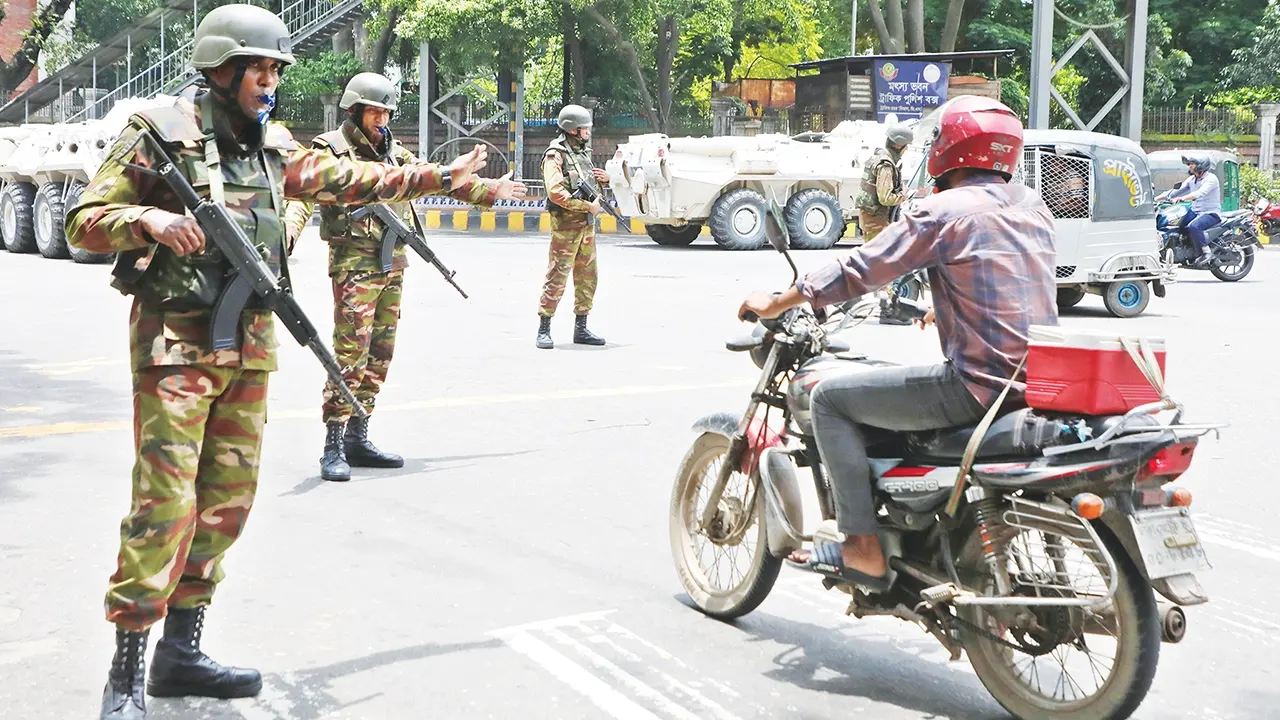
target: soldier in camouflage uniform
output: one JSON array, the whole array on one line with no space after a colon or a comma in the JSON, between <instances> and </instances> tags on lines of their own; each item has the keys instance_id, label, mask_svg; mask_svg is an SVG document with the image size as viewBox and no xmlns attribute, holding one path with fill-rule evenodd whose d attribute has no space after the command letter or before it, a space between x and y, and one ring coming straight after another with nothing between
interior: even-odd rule
<instances>
[{"instance_id":1,"label":"soldier in camouflage uniform","mask_svg":"<svg viewBox=\"0 0 1280 720\"><path fill-rule=\"evenodd\" d=\"M554 348L550 332L550 323L562 297L571 270L573 274L575 323L574 344L603 346L606 340L593 334L587 327L587 316L591 309L597 284L595 217L601 210L602 197L590 202L572 196L581 183L601 185L609 183L606 171L593 167L590 146L592 119L590 111L580 105L566 105L559 113L557 123L562 133L550 144L543 161L543 177L552 229L548 269L541 296L539 309L540 323L535 345L542 350Z\"/></svg>"},{"instance_id":2,"label":"soldier in camouflage uniform","mask_svg":"<svg viewBox=\"0 0 1280 720\"><path fill-rule=\"evenodd\" d=\"M900 165L902 152L914 139L912 128L900 123L887 128L885 147L876 150L871 159L866 163L856 204L859 210L859 224L865 243L869 243L889 225L896 209L903 203L906 197L902 182ZM896 283L889 288L890 298L881 302L880 323L890 325L907 325L911 322L895 312L891 303L896 291Z\"/></svg>"},{"instance_id":3,"label":"soldier in camouflage uniform","mask_svg":"<svg viewBox=\"0 0 1280 720\"><path fill-rule=\"evenodd\" d=\"M380 262L382 223L372 216L356 221L349 220L346 207L330 205L321 207L320 237L329 244L329 267L334 299L333 349L346 383L368 414L373 412L376 395L385 381L394 350L407 257L404 245L395 249L392 270L384 271ZM348 82L338 106L349 114L339 129L315 137L311 147L337 157L379 162L394 166L417 163L415 156L391 136L388 124L397 104L398 89L387 77L374 73L359 73ZM349 481L351 466L393 468L403 466L403 457L381 451L368 440L368 418L352 417L352 410L330 380L323 390L322 416L327 430L321 461L321 478L331 481ZM475 183L452 194L458 199L488 208L496 198L523 198L524 186L505 177L490 185ZM315 202L294 201L287 204L286 226L290 249L310 219ZM413 208L407 203L395 207L410 227L414 227Z\"/></svg>"},{"instance_id":4,"label":"soldier in camouflage uniform","mask_svg":"<svg viewBox=\"0 0 1280 720\"><path fill-rule=\"evenodd\" d=\"M402 201L470 184L485 161L482 146L448 166L422 165L405 168L345 160L300 147L285 128L268 122L281 69L293 61L286 24L268 10L248 5L225 5L207 13L194 36L193 65L203 73L210 89L176 105L135 113L65 223L69 243L91 252L118 252L113 286L134 298L129 322L134 401L135 458L131 512L122 520L119 559L105 599L106 619L116 625L116 651L102 699L101 719L145 719L144 691L154 696L246 697L259 693L262 679L256 670L221 666L199 650L205 609L223 575L221 559L242 531L254 499L266 411L268 373L277 368L273 314L252 303L242 315L238 348L213 351L208 344L212 306L226 282L229 265L162 180L125 165L150 166L153 152L135 144L143 130L153 134L199 193L224 205L279 275L284 269L283 197L347 204ZM163 619L164 629L146 678L144 656L150 626Z\"/></svg>"}]
</instances>

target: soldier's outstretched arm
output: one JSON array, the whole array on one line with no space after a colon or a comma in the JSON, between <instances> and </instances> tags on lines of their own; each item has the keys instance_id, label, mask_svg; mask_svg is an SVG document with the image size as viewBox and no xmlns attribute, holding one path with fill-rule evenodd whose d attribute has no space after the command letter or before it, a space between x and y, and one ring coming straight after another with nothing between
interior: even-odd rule
<instances>
[{"instance_id":1,"label":"soldier's outstretched arm","mask_svg":"<svg viewBox=\"0 0 1280 720\"><path fill-rule=\"evenodd\" d=\"M568 187L568 183L562 167L563 159L561 155L553 152L546 155L543 162L543 171L544 187L546 188L548 201L573 212L593 213L593 204L584 200L572 197L572 192Z\"/></svg>"},{"instance_id":2,"label":"soldier's outstretched arm","mask_svg":"<svg viewBox=\"0 0 1280 720\"><path fill-rule=\"evenodd\" d=\"M463 188L480 181L476 173L484 167L486 154L482 145L471 152L458 158L449 166L427 163L398 167L381 162L353 160L337 157L327 152L310 149L297 148L290 153L284 172L284 194L290 199L310 201L322 204L345 204L350 205L396 203L431 195L445 195L443 179L446 173L451 174L453 187Z\"/></svg>"},{"instance_id":3,"label":"soldier's outstretched arm","mask_svg":"<svg viewBox=\"0 0 1280 720\"><path fill-rule=\"evenodd\" d=\"M287 246L287 253L291 254L298 238L311 218L316 203L299 200L288 200L285 204L285 222Z\"/></svg>"},{"instance_id":4,"label":"soldier's outstretched arm","mask_svg":"<svg viewBox=\"0 0 1280 720\"><path fill-rule=\"evenodd\" d=\"M140 204L150 193L156 182L155 178L126 167L127 162L146 167L151 165L135 145L140 129L130 124L121 134L81 196L76 206L67 211L65 219L66 238L71 245L90 252L101 253L121 252L147 246L150 242L140 221L142 215L155 206Z\"/></svg>"}]
</instances>

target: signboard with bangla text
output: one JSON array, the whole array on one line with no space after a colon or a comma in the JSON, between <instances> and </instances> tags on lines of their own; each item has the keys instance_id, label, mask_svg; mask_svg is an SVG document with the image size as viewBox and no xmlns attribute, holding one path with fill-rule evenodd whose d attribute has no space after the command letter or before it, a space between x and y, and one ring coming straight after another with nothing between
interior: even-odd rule
<instances>
[{"instance_id":1,"label":"signboard with bangla text","mask_svg":"<svg viewBox=\"0 0 1280 720\"><path fill-rule=\"evenodd\" d=\"M873 64L876 119L880 122L920 118L925 111L942 105L946 100L948 93L949 65L945 63L911 61L877 60Z\"/></svg>"}]
</instances>

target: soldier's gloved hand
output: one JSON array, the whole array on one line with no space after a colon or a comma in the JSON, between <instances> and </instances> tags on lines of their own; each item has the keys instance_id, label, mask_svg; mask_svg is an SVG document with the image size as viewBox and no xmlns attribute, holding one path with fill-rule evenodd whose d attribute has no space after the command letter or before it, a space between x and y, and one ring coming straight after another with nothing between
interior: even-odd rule
<instances>
[{"instance_id":1,"label":"soldier's gloved hand","mask_svg":"<svg viewBox=\"0 0 1280 720\"><path fill-rule=\"evenodd\" d=\"M525 198L527 191L526 185L522 182L511 179L513 171L509 172L496 180L488 181L496 190L498 199L521 199Z\"/></svg>"},{"instance_id":2,"label":"soldier's gloved hand","mask_svg":"<svg viewBox=\"0 0 1280 720\"><path fill-rule=\"evenodd\" d=\"M451 178L451 184L453 188L459 188L464 186L472 180L487 164L487 147L482 144L476 144L472 151L457 158L448 168Z\"/></svg>"},{"instance_id":3,"label":"soldier's gloved hand","mask_svg":"<svg viewBox=\"0 0 1280 720\"><path fill-rule=\"evenodd\" d=\"M170 247L179 256L199 252L205 247L205 237L197 222L193 218L154 208L146 211L139 218L145 232L157 242Z\"/></svg>"}]
</instances>

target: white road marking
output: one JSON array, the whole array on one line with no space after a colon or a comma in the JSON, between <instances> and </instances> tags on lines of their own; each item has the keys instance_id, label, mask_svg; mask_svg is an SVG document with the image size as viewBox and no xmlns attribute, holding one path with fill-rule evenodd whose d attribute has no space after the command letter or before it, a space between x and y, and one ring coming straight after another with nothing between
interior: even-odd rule
<instances>
[{"instance_id":1,"label":"white road marking","mask_svg":"<svg viewBox=\"0 0 1280 720\"><path fill-rule=\"evenodd\" d=\"M512 634L500 635L507 645L534 661L562 682L585 696L611 717L621 720L659 720L657 716L645 709L592 674L528 632L519 631Z\"/></svg>"},{"instance_id":2,"label":"white road marking","mask_svg":"<svg viewBox=\"0 0 1280 720\"><path fill-rule=\"evenodd\" d=\"M1207 532L1199 529L1198 534L1201 539L1210 543L1219 545L1243 552L1259 558L1280 562L1280 549L1273 546L1254 546L1236 539L1225 537L1214 532Z\"/></svg>"},{"instance_id":3,"label":"white road marking","mask_svg":"<svg viewBox=\"0 0 1280 720\"><path fill-rule=\"evenodd\" d=\"M614 610L608 610L534 622L492 631L487 634L502 639L508 646L529 658L562 682L580 693L613 718L644 720L666 718L677 720L740 720L737 716L698 689L710 685L729 697L741 697L737 692L712 681L682 680L664 671L663 665L691 674L691 668L674 656L615 622L605 620ZM610 658L620 658L625 668Z\"/></svg>"}]
</instances>

